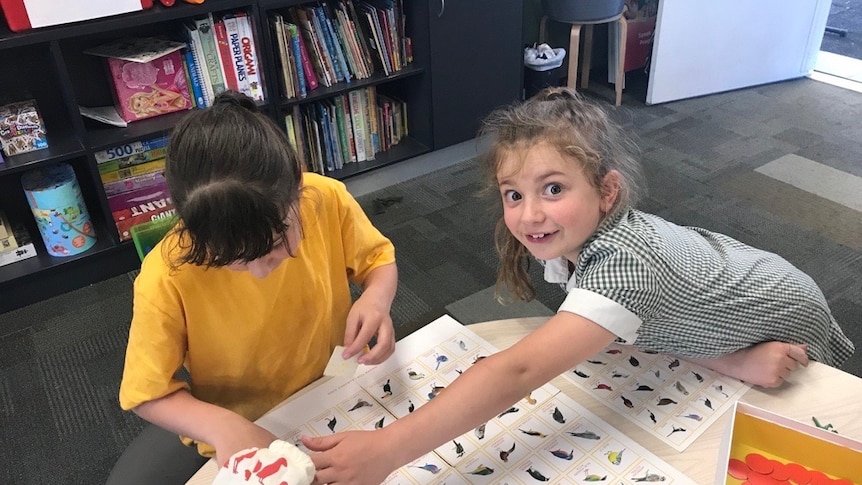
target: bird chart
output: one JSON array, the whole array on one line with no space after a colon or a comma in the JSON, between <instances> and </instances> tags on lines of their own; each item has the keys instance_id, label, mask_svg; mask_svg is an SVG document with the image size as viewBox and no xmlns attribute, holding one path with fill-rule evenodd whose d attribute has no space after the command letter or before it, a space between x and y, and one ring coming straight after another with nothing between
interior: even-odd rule
<instances>
[{"instance_id":1,"label":"bird chart","mask_svg":"<svg viewBox=\"0 0 862 485\"><path fill-rule=\"evenodd\" d=\"M599 483L632 485L643 482L662 482L666 484L693 484L689 478L550 384L546 383L494 418L390 474L384 485L417 485L506 484L510 485ZM322 436L348 430L370 430L384 427L414 411L431 400L475 362L497 351L495 347L450 317L445 315L399 341L393 356L378 366L360 366L355 376L332 378L264 416L256 422L282 438L302 448L301 435Z\"/></svg>"},{"instance_id":2,"label":"bird chart","mask_svg":"<svg viewBox=\"0 0 862 485\"><path fill-rule=\"evenodd\" d=\"M565 378L592 396L678 451L683 451L740 398L751 387L745 383L683 360L663 354L641 352L632 346L613 343L601 352L564 374Z\"/></svg>"}]
</instances>

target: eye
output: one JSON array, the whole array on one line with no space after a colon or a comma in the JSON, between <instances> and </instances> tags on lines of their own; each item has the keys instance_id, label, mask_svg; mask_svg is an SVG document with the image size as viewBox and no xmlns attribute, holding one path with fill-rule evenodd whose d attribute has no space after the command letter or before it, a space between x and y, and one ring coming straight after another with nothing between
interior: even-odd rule
<instances>
[{"instance_id":1,"label":"eye","mask_svg":"<svg viewBox=\"0 0 862 485\"><path fill-rule=\"evenodd\" d=\"M549 184L545 187L544 192L547 195L558 195L562 193L563 189L563 188L560 184L556 183L552 183L550 184Z\"/></svg>"},{"instance_id":2,"label":"eye","mask_svg":"<svg viewBox=\"0 0 862 485\"><path fill-rule=\"evenodd\" d=\"M503 197L505 201L510 202L515 202L521 200L522 197L521 194L516 191L512 190L507 190L503 192Z\"/></svg>"}]
</instances>

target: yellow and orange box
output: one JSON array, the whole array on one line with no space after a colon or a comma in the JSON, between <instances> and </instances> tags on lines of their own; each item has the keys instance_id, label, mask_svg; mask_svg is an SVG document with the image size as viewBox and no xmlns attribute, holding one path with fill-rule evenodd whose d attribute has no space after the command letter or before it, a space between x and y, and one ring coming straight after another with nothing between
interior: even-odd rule
<instances>
[{"instance_id":1,"label":"yellow and orange box","mask_svg":"<svg viewBox=\"0 0 862 485\"><path fill-rule=\"evenodd\" d=\"M746 403L737 402L734 408L731 423L725 433L719 458L717 474L714 483L728 485L769 483L853 485L862 483L862 442L807 424L802 423Z\"/></svg>"}]
</instances>

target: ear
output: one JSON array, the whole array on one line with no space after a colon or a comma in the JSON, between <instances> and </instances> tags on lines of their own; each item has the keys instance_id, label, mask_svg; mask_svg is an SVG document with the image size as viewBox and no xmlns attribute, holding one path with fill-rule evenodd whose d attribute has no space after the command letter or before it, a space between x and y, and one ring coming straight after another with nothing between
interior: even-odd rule
<instances>
[{"instance_id":1,"label":"ear","mask_svg":"<svg viewBox=\"0 0 862 485\"><path fill-rule=\"evenodd\" d=\"M610 170L603 178L601 182L601 210L605 213L609 213L617 199L620 190L621 180L619 172L615 170Z\"/></svg>"}]
</instances>

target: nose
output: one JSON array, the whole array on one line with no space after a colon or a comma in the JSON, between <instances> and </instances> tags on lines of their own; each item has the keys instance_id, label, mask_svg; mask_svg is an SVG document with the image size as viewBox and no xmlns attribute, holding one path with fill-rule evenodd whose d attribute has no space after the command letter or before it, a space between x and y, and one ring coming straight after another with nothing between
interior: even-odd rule
<instances>
[{"instance_id":1,"label":"nose","mask_svg":"<svg viewBox=\"0 0 862 485\"><path fill-rule=\"evenodd\" d=\"M525 197L522 205L523 209L522 216L522 220L526 222L541 222L544 218L544 214L541 201L535 198L529 197Z\"/></svg>"}]
</instances>

